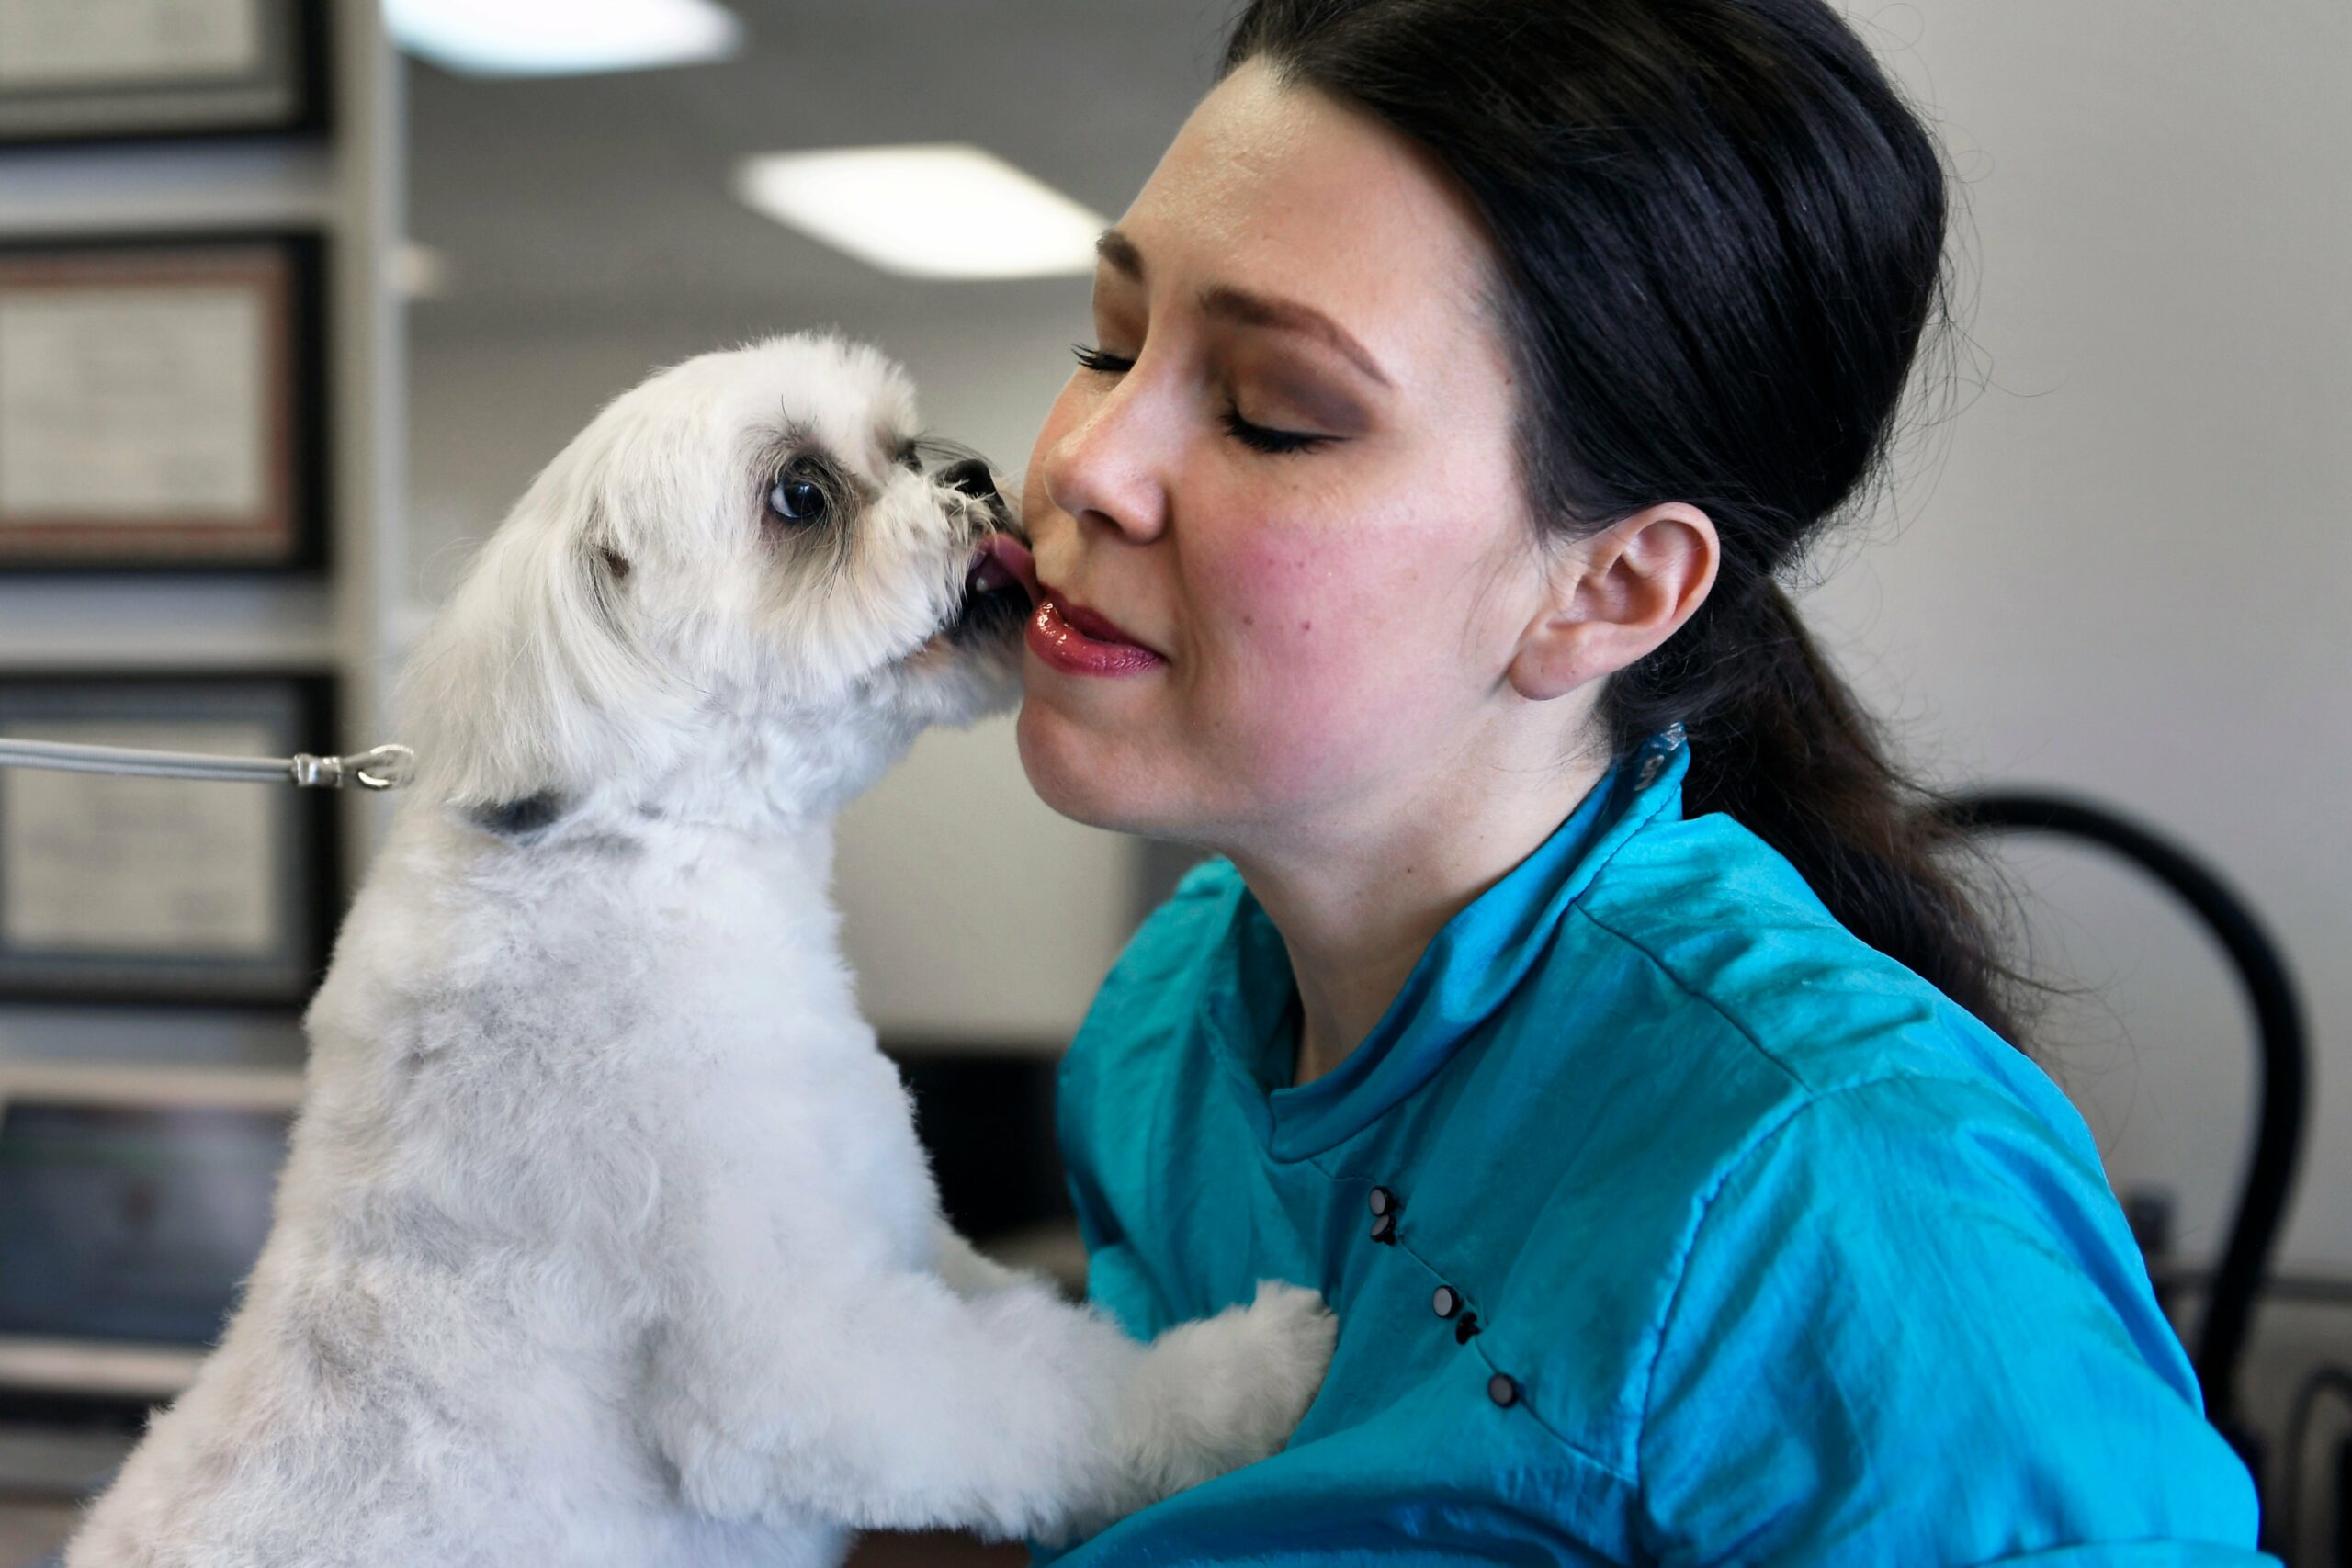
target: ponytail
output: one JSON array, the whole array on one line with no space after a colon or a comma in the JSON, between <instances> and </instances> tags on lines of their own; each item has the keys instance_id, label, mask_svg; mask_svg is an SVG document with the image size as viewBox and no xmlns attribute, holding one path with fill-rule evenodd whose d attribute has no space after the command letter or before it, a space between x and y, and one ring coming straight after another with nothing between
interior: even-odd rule
<instances>
[{"instance_id":1,"label":"ponytail","mask_svg":"<svg viewBox=\"0 0 2352 1568\"><path fill-rule=\"evenodd\" d=\"M1724 812L1763 840L1796 869L1841 925L1882 953L1910 968L2007 1040L2030 1054L2030 1005L2043 987L2002 962L2001 945L1963 872L1985 867L1979 848L1944 813L1947 797L1908 777L1893 762L1880 728L1822 653L1782 586L1769 577L1724 603L1705 604L1657 655L1613 678L1600 706L1615 754L1623 754L1678 719L1690 738L1690 760L1683 788L1686 815Z\"/></svg>"}]
</instances>

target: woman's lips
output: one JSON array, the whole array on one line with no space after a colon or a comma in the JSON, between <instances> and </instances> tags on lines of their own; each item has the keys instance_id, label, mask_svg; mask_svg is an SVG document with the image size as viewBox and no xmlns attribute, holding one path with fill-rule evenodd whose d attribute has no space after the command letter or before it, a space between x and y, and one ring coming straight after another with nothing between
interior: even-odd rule
<instances>
[{"instance_id":1,"label":"woman's lips","mask_svg":"<svg viewBox=\"0 0 2352 1568\"><path fill-rule=\"evenodd\" d=\"M1026 626L1026 645L1047 665L1072 674L1107 676L1138 673L1165 665L1167 660L1158 652L1134 640L1110 621L1084 606L1072 604L1055 591L1039 586L1038 602Z\"/></svg>"}]
</instances>

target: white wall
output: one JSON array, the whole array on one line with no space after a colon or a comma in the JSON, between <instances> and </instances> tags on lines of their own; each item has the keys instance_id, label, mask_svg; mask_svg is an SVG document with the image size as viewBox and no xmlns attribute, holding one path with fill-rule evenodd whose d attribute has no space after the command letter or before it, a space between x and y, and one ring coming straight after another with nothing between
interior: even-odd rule
<instances>
[{"instance_id":1,"label":"white wall","mask_svg":"<svg viewBox=\"0 0 2352 1568\"><path fill-rule=\"evenodd\" d=\"M2344 260L2352 244L2344 169L2352 153L2352 12L2332 0L2211 6L2175 0L1920 0L1850 9L1935 115L1967 186L1981 390L1939 435L1945 461L1919 464L1901 504L1805 603L1851 674L1942 776L2064 786L2132 811L2214 862L2267 919L2303 982L2318 1057L2312 1146L2284 1244L2290 1266L2352 1266L2352 844L2341 787L2352 774L2352 623L2341 598L2352 556L2352 320ZM2094 1123L2118 1188L2153 1180L2179 1190L2187 1250L2216 1251L2250 1130L2248 1019L2213 948L2154 886L2089 852L2033 848L2011 858L2050 906L2042 934L2076 981L2108 987L2107 1004L2063 1010L2054 1065Z\"/></svg>"}]
</instances>

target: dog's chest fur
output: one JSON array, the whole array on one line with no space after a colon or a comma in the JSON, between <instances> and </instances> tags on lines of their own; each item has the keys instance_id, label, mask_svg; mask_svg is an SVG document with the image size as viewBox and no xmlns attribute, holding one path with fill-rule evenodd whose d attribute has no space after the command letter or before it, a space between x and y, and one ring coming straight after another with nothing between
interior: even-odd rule
<instances>
[{"instance_id":1,"label":"dog's chest fur","mask_svg":"<svg viewBox=\"0 0 2352 1568\"><path fill-rule=\"evenodd\" d=\"M402 818L345 925L334 966L311 1012L311 1090L280 1190L278 1222L221 1349L132 1461L150 1474L117 1495L189 1509L147 1539L233 1540L258 1552L397 1520L423 1521L468 1561L499 1561L484 1535L514 1539L514 1560L595 1555L550 1550L550 1536L644 1529L643 1561L692 1560L776 1560L716 1523L680 1540L671 1478L632 1426L651 1338L687 1311L667 1293L705 1270L673 1266L678 1248L779 1259L818 1258L887 1270L930 1266L935 1200L899 1079L857 1014L829 901L827 829L760 840L655 822L532 845L514 845L421 811ZM394 1561L434 1541L353 1543L356 1560ZM353 1506L354 1493L390 1485L413 1494L396 1510Z\"/></svg>"}]
</instances>

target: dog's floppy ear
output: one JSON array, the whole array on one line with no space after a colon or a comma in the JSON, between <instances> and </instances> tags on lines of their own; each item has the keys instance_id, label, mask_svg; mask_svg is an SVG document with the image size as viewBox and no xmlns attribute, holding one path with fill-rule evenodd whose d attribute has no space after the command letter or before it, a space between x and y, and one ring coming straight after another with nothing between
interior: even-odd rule
<instances>
[{"instance_id":1,"label":"dog's floppy ear","mask_svg":"<svg viewBox=\"0 0 2352 1568\"><path fill-rule=\"evenodd\" d=\"M591 486L561 462L542 475L488 543L412 660L402 682L400 705L424 791L462 809L498 808L516 800L583 797L601 783L631 775L664 750L665 732L681 701L679 689L627 628L621 603L631 568Z\"/></svg>"}]
</instances>

